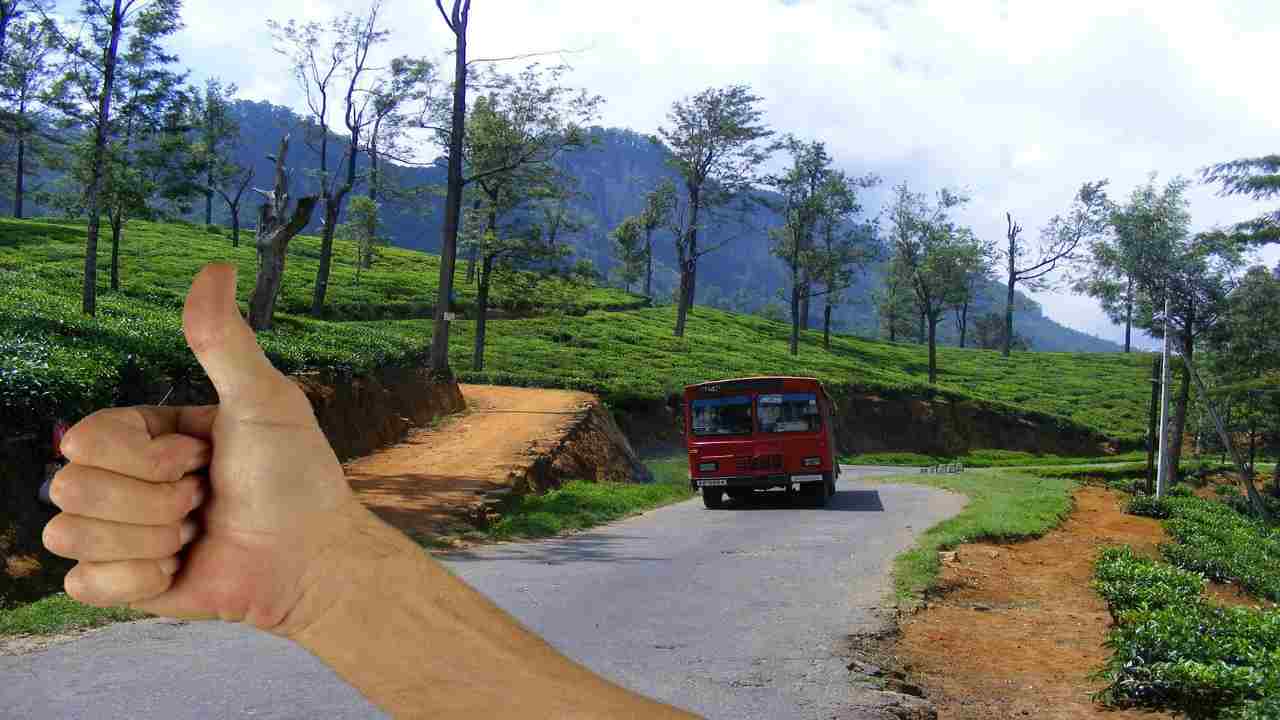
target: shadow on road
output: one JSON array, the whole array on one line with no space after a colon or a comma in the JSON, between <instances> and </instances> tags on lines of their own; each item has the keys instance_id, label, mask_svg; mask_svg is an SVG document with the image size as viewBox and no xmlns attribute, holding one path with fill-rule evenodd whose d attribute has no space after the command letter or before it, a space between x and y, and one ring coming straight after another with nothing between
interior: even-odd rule
<instances>
[{"instance_id":1,"label":"shadow on road","mask_svg":"<svg viewBox=\"0 0 1280 720\"><path fill-rule=\"evenodd\" d=\"M578 562L641 563L671 562L669 557L646 557L627 554L626 550L632 540L640 539L633 536L614 534L605 535L587 532L569 537L525 543L514 543L492 546L474 551L464 550L437 554L439 558L447 562L493 561L514 560L550 565L560 565Z\"/></svg>"},{"instance_id":2,"label":"shadow on road","mask_svg":"<svg viewBox=\"0 0 1280 720\"><path fill-rule=\"evenodd\" d=\"M835 493L824 508L807 507L809 500L804 497L795 497L779 491L753 492L744 502L731 501L725 508L732 510L804 509L831 511L880 512L885 510L878 490L840 490Z\"/></svg>"}]
</instances>

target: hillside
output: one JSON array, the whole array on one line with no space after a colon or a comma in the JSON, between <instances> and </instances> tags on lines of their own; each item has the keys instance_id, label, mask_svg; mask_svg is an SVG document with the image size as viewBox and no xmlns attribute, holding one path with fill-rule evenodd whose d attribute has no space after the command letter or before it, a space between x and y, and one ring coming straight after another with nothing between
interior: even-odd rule
<instances>
[{"instance_id":1,"label":"hillside","mask_svg":"<svg viewBox=\"0 0 1280 720\"><path fill-rule=\"evenodd\" d=\"M672 338L673 309L664 307L612 312L600 309L633 299L616 291L555 282L519 286L527 318L492 321L486 373L461 372L462 379L593 390L614 404L662 402L686 383L731 375L810 374L842 387L905 396L943 395L1013 412L1029 412L1059 419L1062 424L1128 441L1141 437L1145 419L1147 357L1121 354L1015 353L1007 359L994 352L942 348L940 354L941 384L934 389L925 384L925 348L837 335L830 353L821 349L815 335L806 336L799 358L787 356L785 324L708 308L695 309L686 338ZM206 261L231 259L241 265L241 298L248 294L253 259L246 248L232 249L227 238L185 225L131 224L122 252L122 291L113 293L102 287L98 318L79 315L77 226L0 220L0 400L9 410L5 423L37 428L55 417L73 418L118 399L122 375L131 385L167 382L200 374L180 335L180 298L191 276ZM345 368L356 372L380 366L419 366L432 331L429 320L325 321L282 312L275 330L259 335L265 350L284 369ZM336 301L389 306L431 298L436 258L411 251L392 251L354 287L353 248L338 242L332 296ZM292 249L284 308L304 307L316 240L303 236ZM472 322L456 322L450 346L455 370L469 367Z\"/></svg>"},{"instance_id":2,"label":"hillside","mask_svg":"<svg viewBox=\"0 0 1280 720\"><path fill-rule=\"evenodd\" d=\"M577 211L588 221L585 231L569 238L577 257L590 260L604 272L615 265L609 232L627 216L640 210L643 194L673 172L665 164L667 150L640 133L618 128L593 128L590 149L563 155L563 167L578 183ZM726 249L708 255L700 266L697 303L740 312L757 312L766 304L778 302L787 281L782 263L769 253L766 229L779 223L770 211L756 204L745 212L725 212L705 229L707 245L730 242ZM301 120L288 109L266 103L242 101L236 104L242 139L238 160L256 168L257 177L269 177L272 168L265 157L274 150L282 132L303 133ZM410 204L388 198L383 205L387 233L395 245L431 252L439 251L443 200L436 194ZM1015 316L1015 330L1032 341L1033 350L1106 352L1120 350L1115 344L1066 327L1044 316L1038 304L1019 292L1019 311ZM862 274L833 315L834 324L843 331L866 336L876 336L877 320L871 298L880 285L881 268L875 265ZM657 303L670 298L677 283L674 247L668 236L660 231L655 237ZM391 165L388 174L403 190L443 184L444 167L407 167ZM1004 312L1005 286L991 281L982 287L971 311L972 318L987 312ZM314 176L319 161L304 143L296 143L289 160L298 178ZM956 345L958 334L950 316L939 327L941 342ZM342 138L334 138L331 162L342 153ZM875 197L868 197L869 213L877 211ZM225 210L217 208L215 217L225 223ZM822 308L812 309L816 326ZM856 168L860 172L875 168Z\"/></svg>"}]
</instances>

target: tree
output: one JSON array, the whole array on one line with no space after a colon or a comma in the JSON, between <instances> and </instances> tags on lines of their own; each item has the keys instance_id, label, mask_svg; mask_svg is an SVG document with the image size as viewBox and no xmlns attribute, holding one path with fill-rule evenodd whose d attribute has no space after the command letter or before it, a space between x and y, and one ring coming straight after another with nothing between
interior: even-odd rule
<instances>
[{"instance_id":1,"label":"tree","mask_svg":"<svg viewBox=\"0 0 1280 720\"><path fill-rule=\"evenodd\" d=\"M992 272L990 260L996 249L989 244L978 241L978 252L962 260L963 266L960 270L961 275L960 282L951 301L951 306L954 313L959 337L959 348L965 348L970 306L981 287L991 280Z\"/></svg>"},{"instance_id":2,"label":"tree","mask_svg":"<svg viewBox=\"0 0 1280 720\"><path fill-rule=\"evenodd\" d=\"M639 221L644 234L644 252L645 264L644 275L645 281L643 294L647 297L652 297L653 261L653 248L652 239L654 231L669 225L674 207L676 189L674 183L669 179L664 179L645 196L644 207L640 214Z\"/></svg>"},{"instance_id":3,"label":"tree","mask_svg":"<svg viewBox=\"0 0 1280 720\"><path fill-rule=\"evenodd\" d=\"M227 171L215 188L227 206L231 221L233 247L239 247L241 202L245 191L253 180L255 172L252 167L244 167L233 162L227 167Z\"/></svg>"},{"instance_id":4,"label":"tree","mask_svg":"<svg viewBox=\"0 0 1280 720\"><path fill-rule=\"evenodd\" d=\"M899 335L907 336L912 330L912 319L920 314L915 307L913 295L905 268L892 257L885 265L882 288L876 293L875 300L882 335L887 335L890 342L897 342Z\"/></svg>"},{"instance_id":5,"label":"tree","mask_svg":"<svg viewBox=\"0 0 1280 720\"><path fill-rule=\"evenodd\" d=\"M431 94L437 84L436 66L431 60L402 56L393 59L387 72L376 81L371 91L371 119L364 148L369 158L369 198L376 203L389 184L381 170L384 157L406 162L413 149L406 144L406 132L415 125L409 108L416 108L419 116L434 116L440 114L440 101Z\"/></svg>"},{"instance_id":6,"label":"tree","mask_svg":"<svg viewBox=\"0 0 1280 720\"><path fill-rule=\"evenodd\" d=\"M1188 182L1175 177L1158 196L1153 187L1140 193L1160 198L1151 209L1126 220L1141 226L1135 231L1145 238L1145 252L1131 263L1133 271L1135 324L1157 336L1170 333L1170 339L1187 365L1192 365L1197 340L1213 331L1227 311L1227 299L1233 284L1232 278L1242 263L1242 251L1238 240L1218 233L1190 234L1190 220L1185 193ZM1191 381L1190 373L1183 372L1177 393L1171 434L1173 439L1169 465L1176 478L1181 454L1181 439L1185 432ZM1167 297L1169 312L1164 314Z\"/></svg>"},{"instance_id":7,"label":"tree","mask_svg":"<svg viewBox=\"0 0 1280 720\"><path fill-rule=\"evenodd\" d=\"M619 261L618 275L629 293L633 284L645 275L646 265L650 262L649 251L645 244L643 224L638 217L632 216L624 219L611 233L614 244L615 255Z\"/></svg>"},{"instance_id":8,"label":"tree","mask_svg":"<svg viewBox=\"0 0 1280 720\"><path fill-rule=\"evenodd\" d=\"M1018 238L1023 228L1013 221L1011 213L1006 213L1007 225L1007 247L1001 254L1007 265L1007 287L1004 337L1008 343L1014 337L1013 324L1016 284L1021 283L1033 290L1044 290L1050 286L1050 275L1062 264L1069 264L1077 259L1076 253L1083 241L1096 236L1105 229L1110 206L1105 193L1106 180L1083 184L1077 193L1067 217L1055 215L1042 230L1039 245L1034 251ZM1004 347L1003 354L1007 357L1011 347Z\"/></svg>"},{"instance_id":9,"label":"tree","mask_svg":"<svg viewBox=\"0 0 1280 720\"><path fill-rule=\"evenodd\" d=\"M1220 195L1242 195L1258 201L1280 196L1280 153L1260 157L1240 159L1211 166L1201 171L1204 182L1221 184ZM1231 231L1238 241L1251 244L1260 244L1280 242L1280 208L1232 226Z\"/></svg>"},{"instance_id":10,"label":"tree","mask_svg":"<svg viewBox=\"0 0 1280 720\"><path fill-rule=\"evenodd\" d=\"M13 209L15 219L24 216L25 183L27 175L38 167L37 162L47 151L47 136L44 129L49 123L41 103L54 79L54 67L51 63L55 36L47 22L19 21L8 27L3 42L3 63L0 67L0 98L4 103L4 110L0 120L15 147ZM8 23L6 19L0 17L0 23Z\"/></svg>"},{"instance_id":11,"label":"tree","mask_svg":"<svg viewBox=\"0 0 1280 720\"><path fill-rule=\"evenodd\" d=\"M239 141L240 129L231 111L237 87L232 83L224 83L215 76L206 80L203 92L195 91L189 93L194 103L192 122L197 137L193 153L194 164L192 171L202 179L200 191L204 198L204 221L207 226L212 223L214 193L222 195L235 216L236 209L222 188L245 176L246 171L232 160L232 153ZM238 238L232 242L238 246Z\"/></svg>"},{"instance_id":12,"label":"tree","mask_svg":"<svg viewBox=\"0 0 1280 720\"><path fill-rule=\"evenodd\" d=\"M976 347L984 349L998 349L1003 350L1007 345L1011 350L1026 351L1031 349L1031 344L1027 339L1015 332L1012 338L1006 340L1007 325L1004 317L995 313L987 313L977 318L974 322L974 340Z\"/></svg>"},{"instance_id":13,"label":"tree","mask_svg":"<svg viewBox=\"0 0 1280 720\"><path fill-rule=\"evenodd\" d=\"M1073 284L1074 290L1097 299L1110 320L1125 327L1124 352L1130 352L1135 309L1139 290L1137 280L1155 256L1155 249L1162 241L1162 234L1185 231L1187 219L1182 195L1185 189L1185 182L1171 183L1162 191L1157 191L1153 175L1147 183L1136 188L1124 205L1106 204L1104 232L1091 239L1083 259L1084 273Z\"/></svg>"},{"instance_id":14,"label":"tree","mask_svg":"<svg viewBox=\"0 0 1280 720\"><path fill-rule=\"evenodd\" d=\"M879 181L874 176L853 180L833 168L833 162L821 141L805 142L789 135L779 144L792 156L792 165L784 173L768 176L765 182L776 191L780 200L765 200L782 218L783 224L771 232L772 244L771 251L786 263L790 276L790 306L792 326L789 351L794 355L798 353L799 334L807 302L814 297L825 296L828 300L824 315L824 347L829 349L830 319L833 299L851 284L853 266L869 260L861 252L865 229L850 229L849 224L861 209L856 196L856 187L872 187ZM824 239L820 245L814 241L819 234Z\"/></svg>"},{"instance_id":15,"label":"tree","mask_svg":"<svg viewBox=\"0 0 1280 720\"><path fill-rule=\"evenodd\" d=\"M330 21L328 25L312 22L300 24L292 20L284 24L269 22L279 52L289 59L296 79L306 94L311 123L318 137L316 147L319 157L319 179L322 204L321 246L311 310L313 317L322 317L332 261L333 238L344 201L357 182L357 161L371 113L371 94L362 82L369 69L369 54L373 47L386 39L389 33L377 25L382 0L373 0L366 14L356 15L348 12ZM340 93L339 99L342 120L348 134L347 145L334 173L330 174L328 164L329 114L334 92Z\"/></svg>"},{"instance_id":16,"label":"tree","mask_svg":"<svg viewBox=\"0 0 1280 720\"><path fill-rule=\"evenodd\" d=\"M1210 346L1214 351L1208 366L1218 378L1218 394L1236 414L1237 425L1246 428L1249 446L1249 465L1253 467L1257 443L1269 438L1272 447L1280 447L1280 279L1264 266L1253 266L1244 273L1228 298L1226 315L1221 326L1210 334ZM1280 471L1276 471L1274 492L1280 497Z\"/></svg>"},{"instance_id":17,"label":"tree","mask_svg":"<svg viewBox=\"0 0 1280 720\"><path fill-rule=\"evenodd\" d=\"M720 247L699 248L698 233L704 210L709 214L738 198L756 182L756 170L768 157L772 149L762 145L773 133L762 124L761 98L753 94L747 85L731 85L721 88L709 88L697 94L675 102L668 114L669 125L659 127L659 135L671 151L669 162L683 180L687 196L683 215L674 222L682 230L675 237L680 277L679 298L674 336L683 337L687 315L695 300L697 263L700 257Z\"/></svg>"},{"instance_id":18,"label":"tree","mask_svg":"<svg viewBox=\"0 0 1280 720\"><path fill-rule=\"evenodd\" d=\"M358 286L362 270L370 268L374 261L379 247L387 244L385 238L380 235L379 206L369 196L357 195L352 197L348 207L348 221L338 227L338 236L355 243L357 252L355 281Z\"/></svg>"},{"instance_id":19,"label":"tree","mask_svg":"<svg viewBox=\"0 0 1280 720\"><path fill-rule=\"evenodd\" d=\"M981 254L981 245L967 228L957 226L949 217L951 210L967 202L967 198L949 189L940 190L935 203L930 203L923 195L911 193L905 182L895 188L889 211L894 258L913 292L916 306L926 327L929 352L928 382L937 383L936 330L946 308L952 305L964 286L966 271L977 262L975 258Z\"/></svg>"},{"instance_id":20,"label":"tree","mask_svg":"<svg viewBox=\"0 0 1280 720\"><path fill-rule=\"evenodd\" d=\"M463 174L463 148L465 133L467 74L467 51L466 38L471 0L453 0L451 12L446 12L442 0L436 0L436 6L455 39L453 96L450 111L450 125L447 134L447 158L448 164L441 248L441 258L430 359L432 372L438 375L449 376L448 351L450 303L453 297L453 283L462 197L465 181Z\"/></svg>"},{"instance_id":21,"label":"tree","mask_svg":"<svg viewBox=\"0 0 1280 720\"><path fill-rule=\"evenodd\" d=\"M272 191L260 191L267 200L260 206L255 241L258 259L258 273L249 306L249 324L255 330L268 330L272 328L274 309L283 278L288 244L309 222L318 200L316 195L303 196L290 211L291 198L288 191L290 179L285 164L290 136L284 135L275 157L268 157L275 162L274 183Z\"/></svg>"},{"instance_id":22,"label":"tree","mask_svg":"<svg viewBox=\"0 0 1280 720\"><path fill-rule=\"evenodd\" d=\"M567 68L560 66L545 70L533 64L517 75L497 75L492 81L487 94L477 99L468 119L465 148L468 170L465 182L478 185L487 219L479 241L467 248L479 262L474 369L482 369L489 293L493 269L501 264L553 261L564 255L555 246L563 217L552 213L534 234L528 227L504 224L506 215L527 202L566 195L565 178L552 163L562 152L586 146L585 127L597 117L602 98L563 86L558 81Z\"/></svg>"},{"instance_id":23,"label":"tree","mask_svg":"<svg viewBox=\"0 0 1280 720\"><path fill-rule=\"evenodd\" d=\"M100 229L101 195L112 134L112 102L117 90L117 68L121 40L129 30L142 39L141 43L155 42L179 29L180 0L82 0L79 13L83 28L77 37L67 37L53 24L59 46L67 60L63 75L55 82L49 94L50 99L71 123L91 128L93 140L88 159L89 175L85 188L83 205L88 218L83 279L82 312L89 315L96 314L97 249Z\"/></svg>"}]
</instances>

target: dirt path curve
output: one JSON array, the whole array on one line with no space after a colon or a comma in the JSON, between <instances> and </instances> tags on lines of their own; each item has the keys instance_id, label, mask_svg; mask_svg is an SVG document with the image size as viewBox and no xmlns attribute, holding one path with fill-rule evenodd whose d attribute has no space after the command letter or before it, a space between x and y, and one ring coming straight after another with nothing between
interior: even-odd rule
<instances>
[{"instance_id":1,"label":"dirt path curve","mask_svg":"<svg viewBox=\"0 0 1280 720\"><path fill-rule=\"evenodd\" d=\"M486 493L507 487L533 463L537 455L556 444L569 426L596 400L589 394L571 391L475 385L460 386L468 409L429 428L416 429L402 442L345 464L348 479L361 500L379 516L412 536L424 537L439 534L477 503Z\"/></svg>"}]
</instances>

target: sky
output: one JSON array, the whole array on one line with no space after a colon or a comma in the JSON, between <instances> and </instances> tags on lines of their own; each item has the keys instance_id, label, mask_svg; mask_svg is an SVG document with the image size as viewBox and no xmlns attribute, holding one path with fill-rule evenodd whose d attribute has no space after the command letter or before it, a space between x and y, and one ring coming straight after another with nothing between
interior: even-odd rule
<instances>
[{"instance_id":1,"label":"sky","mask_svg":"<svg viewBox=\"0 0 1280 720\"><path fill-rule=\"evenodd\" d=\"M839 166L853 173L877 172L889 186L906 180L914 190L931 193L944 186L964 188L973 199L959 217L985 239L1001 240L1009 211L1033 239L1052 214L1065 212L1081 182L1107 178L1112 196L1122 198L1155 171L1161 181L1177 175L1192 177L1208 163L1280 152L1280 94L1275 93L1275 49L1280 43L1280 1L1236 0L1229 2L986 0L650 0L642 3L611 0L472 0L469 56L495 57L545 51L564 51L543 61L563 60L574 68L567 81L606 97L600 124L651 133L662 124L671 102L710 86L747 82L763 98L767 121L777 131L825 141ZM302 108L302 97L267 31L266 20L323 20L333 14L367 9L367 1L187 0L184 28L169 44L197 79L213 74L238 84L241 96ZM443 58L453 39L430 0L384 0L382 15L391 34L381 57L404 54ZM1062 323L1118 342L1124 336L1089 299L1061 291L1035 294L1049 316ZM1196 184L1190 194L1193 229L1204 229L1252 217L1276 206L1217 196L1213 187ZM1258 258L1272 267L1280 260L1280 248L1272 246Z\"/></svg>"}]
</instances>

